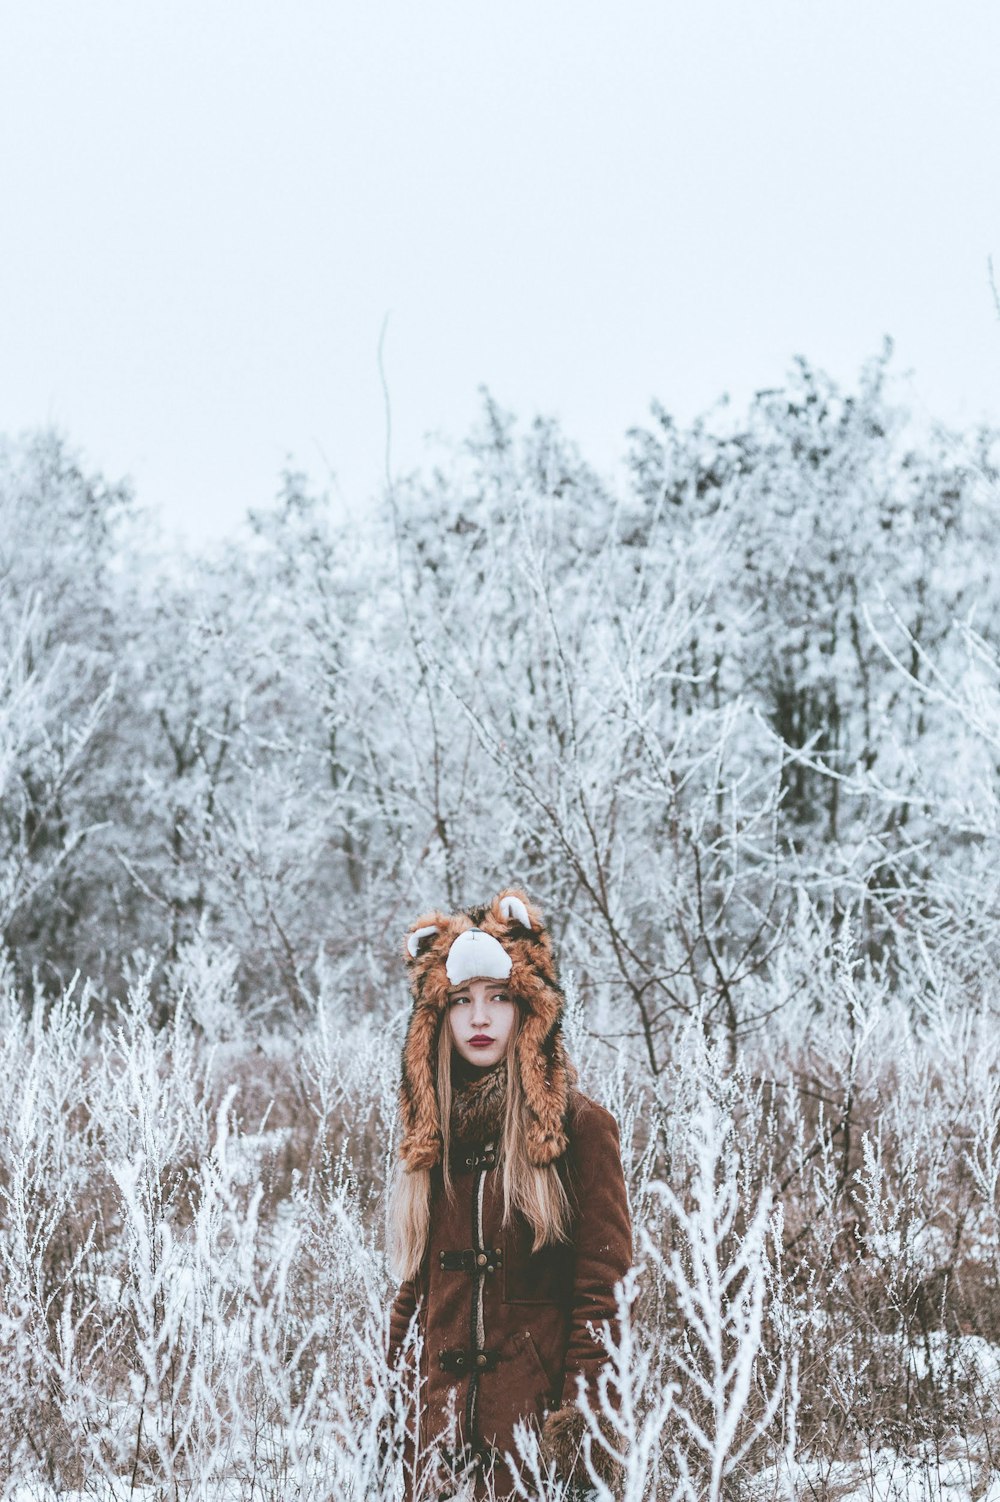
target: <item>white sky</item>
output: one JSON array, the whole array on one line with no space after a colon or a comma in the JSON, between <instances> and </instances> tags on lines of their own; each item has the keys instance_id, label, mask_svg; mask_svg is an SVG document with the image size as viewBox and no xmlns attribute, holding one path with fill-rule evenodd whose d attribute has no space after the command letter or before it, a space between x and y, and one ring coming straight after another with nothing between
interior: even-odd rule
<instances>
[{"instance_id":1,"label":"white sky","mask_svg":"<svg viewBox=\"0 0 1000 1502\"><path fill-rule=\"evenodd\" d=\"M781 380L795 351L850 381L887 332L897 339L897 369L913 368L916 405L953 420L1000 416L1000 328L986 272L990 253L1000 269L1000 4L916 0L641 0L392 0L0 0L0 430L56 421L109 475L131 474L141 499L194 538L231 530L247 507L269 501L288 457L361 507L381 483L385 430L375 351L385 314L396 470L416 465L427 430L463 435L476 412L480 382L523 417L554 412L597 464L610 466L654 396L686 419L727 391L738 401Z\"/></svg>"}]
</instances>

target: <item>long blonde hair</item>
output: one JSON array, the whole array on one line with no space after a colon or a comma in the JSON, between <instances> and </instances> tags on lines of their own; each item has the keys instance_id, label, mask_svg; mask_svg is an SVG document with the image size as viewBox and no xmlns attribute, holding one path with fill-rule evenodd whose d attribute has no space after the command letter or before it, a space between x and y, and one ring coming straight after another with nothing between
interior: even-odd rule
<instances>
[{"instance_id":1,"label":"long blonde hair","mask_svg":"<svg viewBox=\"0 0 1000 1502\"><path fill-rule=\"evenodd\" d=\"M527 1159L523 1123L527 1108L513 1051L521 1019L520 1012L508 1042L506 1101L499 1160L503 1200L502 1226L508 1227L516 1211L528 1222L533 1234L533 1252L547 1245L570 1241L573 1215L568 1195L555 1163L540 1168ZM402 1280L416 1276L426 1250L430 1228L431 1169L408 1170L397 1157L390 1185L387 1218L387 1239L390 1263L396 1276ZM453 1048L451 1032L443 1013L438 1033L436 1091L442 1138L441 1170L444 1192L450 1201L454 1193L450 1167L451 1106L452 1102L451 1063Z\"/></svg>"}]
</instances>

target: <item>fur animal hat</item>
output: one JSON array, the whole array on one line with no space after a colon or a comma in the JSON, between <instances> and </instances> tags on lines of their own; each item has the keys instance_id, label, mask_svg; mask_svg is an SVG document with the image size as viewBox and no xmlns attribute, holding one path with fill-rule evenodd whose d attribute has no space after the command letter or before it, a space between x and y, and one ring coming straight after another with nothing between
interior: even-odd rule
<instances>
[{"instance_id":1,"label":"fur animal hat","mask_svg":"<svg viewBox=\"0 0 1000 1502\"><path fill-rule=\"evenodd\" d=\"M563 995L559 986L550 942L540 911L518 889L506 889L487 905L448 915L436 912L420 917L406 934L405 959L414 1004L404 1045L399 1100L403 1131L399 1154L409 1170L432 1167L440 1161L442 1141L436 1087L438 1040L453 986L479 976L505 979L509 996L519 1004L524 1017L513 1049L528 1114L526 1150L530 1161L541 1168L563 1155L567 1146L565 1124L574 1073L565 1053L562 1036ZM503 955L509 956L509 973L504 973ZM469 935L453 950L460 935Z\"/></svg>"}]
</instances>

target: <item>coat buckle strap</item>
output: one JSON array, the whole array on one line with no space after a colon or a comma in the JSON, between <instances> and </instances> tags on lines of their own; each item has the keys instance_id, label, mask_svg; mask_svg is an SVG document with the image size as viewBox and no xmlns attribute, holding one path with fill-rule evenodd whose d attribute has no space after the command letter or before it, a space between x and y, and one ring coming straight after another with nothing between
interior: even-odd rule
<instances>
[{"instance_id":1,"label":"coat buckle strap","mask_svg":"<svg viewBox=\"0 0 1000 1502\"><path fill-rule=\"evenodd\" d=\"M456 1271L492 1274L503 1266L503 1254L501 1248L474 1248L465 1250L439 1251L439 1266L442 1271Z\"/></svg>"},{"instance_id":2,"label":"coat buckle strap","mask_svg":"<svg viewBox=\"0 0 1000 1502\"><path fill-rule=\"evenodd\" d=\"M453 1173L461 1173L466 1170L474 1170L480 1168L490 1169L496 1166L497 1160L497 1150L495 1144L489 1143L481 1148L470 1148L464 1152L460 1149L452 1152L451 1157L451 1164Z\"/></svg>"},{"instance_id":3,"label":"coat buckle strap","mask_svg":"<svg viewBox=\"0 0 1000 1502\"><path fill-rule=\"evenodd\" d=\"M461 1348L450 1348L439 1352L439 1365L441 1370L456 1375L463 1375L467 1373L478 1373L495 1370L500 1360L499 1349L482 1350Z\"/></svg>"}]
</instances>

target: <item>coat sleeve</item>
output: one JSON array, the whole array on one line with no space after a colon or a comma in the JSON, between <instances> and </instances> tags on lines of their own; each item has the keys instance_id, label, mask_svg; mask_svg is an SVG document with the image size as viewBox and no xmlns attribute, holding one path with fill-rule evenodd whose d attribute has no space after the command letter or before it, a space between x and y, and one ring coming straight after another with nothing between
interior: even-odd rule
<instances>
[{"instance_id":1,"label":"coat sleeve","mask_svg":"<svg viewBox=\"0 0 1000 1502\"><path fill-rule=\"evenodd\" d=\"M584 1102L574 1125L570 1151L571 1185L576 1207L575 1262L571 1316L562 1400L570 1405L577 1396L579 1375L593 1389L596 1375L608 1357L587 1326L591 1323L597 1330L606 1320L615 1328L617 1309L614 1288L632 1266L632 1229L621 1159L618 1125L611 1114L593 1101Z\"/></svg>"},{"instance_id":2,"label":"coat sleeve","mask_svg":"<svg viewBox=\"0 0 1000 1502\"><path fill-rule=\"evenodd\" d=\"M397 1362L417 1306L417 1291L415 1279L408 1279L401 1284L393 1302L390 1313L388 1346L386 1354L389 1367L395 1366Z\"/></svg>"}]
</instances>

